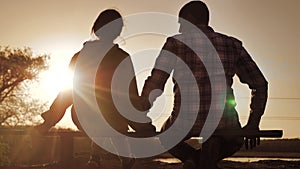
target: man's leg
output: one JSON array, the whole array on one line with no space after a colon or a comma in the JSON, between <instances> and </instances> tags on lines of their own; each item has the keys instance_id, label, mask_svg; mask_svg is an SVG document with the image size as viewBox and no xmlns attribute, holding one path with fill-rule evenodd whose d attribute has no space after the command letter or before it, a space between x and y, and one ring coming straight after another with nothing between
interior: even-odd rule
<instances>
[{"instance_id":1,"label":"man's leg","mask_svg":"<svg viewBox=\"0 0 300 169\"><path fill-rule=\"evenodd\" d=\"M177 158L184 163L183 168L184 169L196 169L196 163L197 159L196 155L196 149L191 146L184 141L187 140L191 137L187 137L177 144L177 145L167 151L170 153L170 154ZM170 148L166 145L168 145L168 140L170 139L166 139L160 138L160 141L163 147L164 146L166 148Z\"/></svg>"},{"instance_id":2,"label":"man's leg","mask_svg":"<svg viewBox=\"0 0 300 169\"><path fill-rule=\"evenodd\" d=\"M219 155L218 160L221 161L223 159L231 156L236 152L243 146L244 142L243 139L244 141L243 137L235 137L237 138L225 139L227 138L222 138L222 144Z\"/></svg>"},{"instance_id":3,"label":"man's leg","mask_svg":"<svg viewBox=\"0 0 300 169\"><path fill-rule=\"evenodd\" d=\"M160 138L161 145L167 149L169 149L168 152L172 155L177 158L184 163L184 169L186 168L186 169L190 168L192 169L196 167L195 161L196 162L198 158L196 156L197 154L196 149L191 146L185 142L187 140L191 138L192 137L188 135L180 141L177 145L170 149L169 150L170 147L168 146L170 138ZM162 133L163 132L173 125L173 121L172 117L173 116L169 117L163 125L162 129ZM169 135L177 137L176 136L178 131L173 131L174 133Z\"/></svg>"},{"instance_id":4,"label":"man's leg","mask_svg":"<svg viewBox=\"0 0 300 169\"><path fill-rule=\"evenodd\" d=\"M192 137L193 136L188 134L185 138L184 138L176 145L170 149L169 142L169 141L173 139L174 138L167 137L169 138L162 138L164 137L159 138L162 146L166 148L170 154L177 158L182 162L184 163L183 168L184 169L196 169L197 163L195 162L197 162L199 158L197 158L197 153L196 149L191 146L188 143L184 142ZM173 119L171 115L165 122L162 127L162 129L161 131L163 132L169 129L169 127L173 125L174 120ZM171 131L174 133L170 133L168 134L172 137L174 136L175 141L177 138L175 137L179 134L177 133L182 131L179 128L177 132L175 128Z\"/></svg>"},{"instance_id":5,"label":"man's leg","mask_svg":"<svg viewBox=\"0 0 300 169\"><path fill-rule=\"evenodd\" d=\"M175 157L182 161L183 162L185 162L187 160L191 160L195 157L196 153L196 150L188 144L183 141L181 142L174 147L168 151L171 154Z\"/></svg>"},{"instance_id":6,"label":"man's leg","mask_svg":"<svg viewBox=\"0 0 300 169\"><path fill-rule=\"evenodd\" d=\"M210 138L202 144L202 148L198 150L197 149L198 165L198 169L216 169L218 168L217 165L220 154L219 155L220 151L222 144L221 146L221 141L219 137L212 137Z\"/></svg>"},{"instance_id":7,"label":"man's leg","mask_svg":"<svg viewBox=\"0 0 300 169\"><path fill-rule=\"evenodd\" d=\"M241 137L226 139L228 138L226 138L215 136L210 137L207 141L203 143L202 148L203 149L198 150L199 164L199 169L218 169L217 164L223 159L231 156L237 151L238 151L243 144L243 138Z\"/></svg>"},{"instance_id":8,"label":"man's leg","mask_svg":"<svg viewBox=\"0 0 300 169\"><path fill-rule=\"evenodd\" d=\"M197 163L197 158L196 149L193 148L193 147L188 144L183 140L178 144L169 150L168 151L170 154L179 159L179 160L183 162L183 169L196 169Z\"/></svg>"}]
</instances>

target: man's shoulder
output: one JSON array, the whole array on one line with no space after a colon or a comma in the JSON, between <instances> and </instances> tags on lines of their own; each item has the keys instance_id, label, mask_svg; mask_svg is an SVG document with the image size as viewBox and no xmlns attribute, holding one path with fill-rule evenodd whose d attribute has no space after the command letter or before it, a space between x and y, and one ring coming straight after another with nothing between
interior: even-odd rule
<instances>
[{"instance_id":1,"label":"man's shoulder","mask_svg":"<svg viewBox=\"0 0 300 169\"><path fill-rule=\"evenodd\" d=\"M223 33L217 32L215 32L216 36L217 37L221 38L229 42L231 42L237 45L242 45L242 41L237 38Z\"/></svg>"},{"instance_id":2,"label":"man's shoulder","mask_svg":"<svg viewBox=\"0 0 300 169\"><path fill-rule=\"evenodd\" d=\"M175 41L181 39L183 37L182 34L176 34L172 36L169 36L167 39L167 41Z\"/></svg>"},{"instance_id":3,"label":"man's shoulder","mask_svg":"<svg viewBox=\"0 0 300 169\"><path fill-rule=\"evenodd\" d=\"M186 39L190 39L191 37L185 34L183 34L179 33L181 34L176 34L172 36L169 36L166 40L166 41L168 44L179 45L183 44L188 40Z\"/></svg>"},{"instance_id":4,"label":"man's shoulder","mask_svg":"<svg viewBox=\"0 0 300 169\"><path fill-rule=\"evenodd\" d=\"M231 46L233 45L239 48L240 47L242 46L242 41L237 38L223 33L212 31L205 35L206 34L202 34L199 37L199 39L203 35L204 35L214 43L214 42L221 43L226 43L226 44ZM184 42L189 39L197 38L198 36L195 36L194 33L196 32L187 32L189 33L184 33L176 34L167 38L167 42L170 44L176 44Z\"/></svg>"},{"instance_id":5,"label":"man's shoulder","mask_svg":"<svg viewBox=\"0 0 300 169\"><path fill-rule=\"evenodd\" d=\"M169 37L166 39L169 40L174 41L179 40L191 38L196 36L192 35L195 33L191 32L188 32L186 33L179 33Z\"/></svg>"}]
</instances>

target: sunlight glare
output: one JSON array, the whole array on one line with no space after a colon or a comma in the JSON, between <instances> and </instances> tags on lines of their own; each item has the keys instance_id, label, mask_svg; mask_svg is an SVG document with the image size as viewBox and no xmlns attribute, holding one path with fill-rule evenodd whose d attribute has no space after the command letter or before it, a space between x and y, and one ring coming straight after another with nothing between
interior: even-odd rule
<instances>
[{"instance_id":1,"label":"sunlight glare","mask_svg":"<svg viewBox=\"0 0 300 169\"><path fill-rule=\"evenodd\" d=\"M65 66L57 66L52 69L49 70L44 76L44 78L42 82L41 83L42 87L46 90L44 90L48 96L49 95L56 94L63 90L67 90L72 89L73 83L73 72L70 70Z\"/></svg>"}]
</instances>

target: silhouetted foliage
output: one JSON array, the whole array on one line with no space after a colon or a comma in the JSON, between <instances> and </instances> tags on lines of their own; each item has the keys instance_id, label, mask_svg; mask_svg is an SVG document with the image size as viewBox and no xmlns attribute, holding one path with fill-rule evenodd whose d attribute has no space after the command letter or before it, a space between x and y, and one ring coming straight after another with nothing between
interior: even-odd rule
<instances>
[{"instance_id":1,"label":"silhouetted foliage","mask_svg":"<svg viewBox=\"0 0 300 169\"><path fill-rule=\"evenodd\" d=\"M3 140L3 136L1 136L0 139L0 168L4 168L9 166L10 164L10 160L8 156L10 155L8 155L9 153L9 144L5 141Z\"/></svg>"},{"instance_id":2,"label":"silhouetted foliage","mask_svg":"<svg viewBox=\"0 0 300 169\"><path fill-rule=\"evenodd\" d=\"M35 56L30 48L26 48L20 49L21 48L0 47L0 125L26 125L30 124L35 117L33 115L39 112L43 106L43 104L40 104L37 100L32 98L28 92L30 85L29 81L37 79L39 73L43 70L47 68L46 62L49 56L45 55L39 55Z\"/></svg>"}]
</instances>

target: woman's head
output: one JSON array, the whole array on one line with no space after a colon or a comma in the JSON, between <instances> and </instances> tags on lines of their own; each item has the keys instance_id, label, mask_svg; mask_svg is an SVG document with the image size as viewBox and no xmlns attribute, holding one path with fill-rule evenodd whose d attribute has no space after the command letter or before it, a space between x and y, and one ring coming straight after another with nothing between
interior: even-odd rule
<instances>
[{"instance_id":1,"label":"woman's head","mask_svg":"<svg viewBox=\"0 0 300 169\"><path fill-rule=\"evenodd\" d=\"M109 9L100 13L93 25L92 29L92 33L95 33L96 36L105 38L114 39L118 36L120 35L123 26L123 22L122 17L119 12L113 9Z\"/></svg>"}]
</instances>

